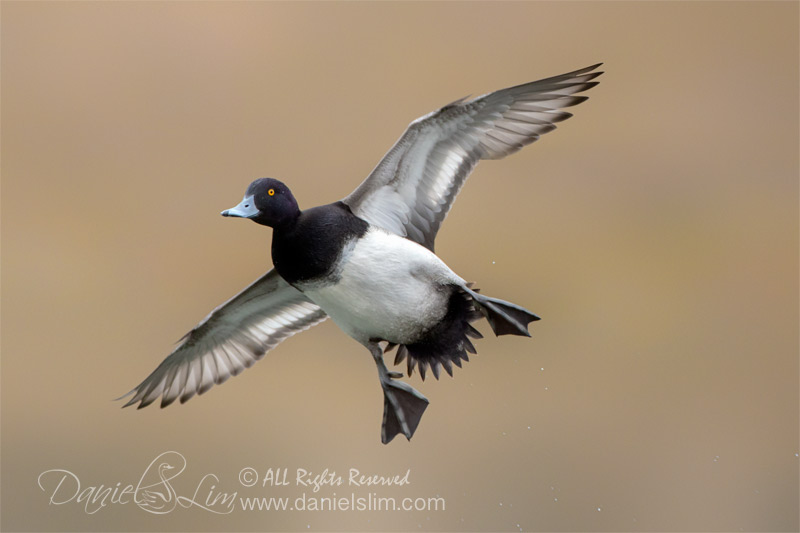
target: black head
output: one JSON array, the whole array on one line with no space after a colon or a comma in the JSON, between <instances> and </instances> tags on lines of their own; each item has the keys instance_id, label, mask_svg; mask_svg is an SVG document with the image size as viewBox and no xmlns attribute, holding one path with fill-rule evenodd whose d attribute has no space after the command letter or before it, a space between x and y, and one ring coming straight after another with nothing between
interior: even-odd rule
<instances>
[{"instance_id":1,"label":"black head","mask_svg":"<svg viewBox=\"0 0 800 533\"><path fill-rule=\"evenodd\" d=\"M243 200L235 207L222 212L222 216L230 216L248 218L259 224L274 227L281 226L293 221L298 217L300 212L297 202L288 187L280 181L272 178L261 178L254 181L248 186Z\"/></svg>"}]
</instances>

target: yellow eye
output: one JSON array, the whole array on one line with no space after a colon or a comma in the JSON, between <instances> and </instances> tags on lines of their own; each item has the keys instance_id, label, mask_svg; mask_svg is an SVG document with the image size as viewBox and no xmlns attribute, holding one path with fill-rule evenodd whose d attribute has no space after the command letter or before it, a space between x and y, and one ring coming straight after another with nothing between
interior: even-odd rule
<instances>
[{"instance_id":1,"label":"yellow eye","mask_svg":"<svg viewBox=\"0 0 800 533\"><path fill-rule=\"evenodd\" d=\"M268 191L268 195L270 196L274 196L275 192L275 190L273 189L269 189Z\"/></svg>"}]
</instances>

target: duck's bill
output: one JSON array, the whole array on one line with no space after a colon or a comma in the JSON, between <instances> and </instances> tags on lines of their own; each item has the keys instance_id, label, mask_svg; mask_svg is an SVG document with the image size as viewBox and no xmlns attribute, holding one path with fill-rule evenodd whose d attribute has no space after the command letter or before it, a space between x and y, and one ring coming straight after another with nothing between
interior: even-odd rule
<instances>
[{"instance_id":1,"label":"duck's bill","mask_svg":"<svg viewBox=\"0 0 800 533\"><path fill-rule=\"evenodd\" d=\"M253 196L246 196L238 205L230 209L225 210L221 212L221 215L227 217L234 217L249 218L254 216L258 213L258 209L256 208Z\"/></svg>"}]
</instances>

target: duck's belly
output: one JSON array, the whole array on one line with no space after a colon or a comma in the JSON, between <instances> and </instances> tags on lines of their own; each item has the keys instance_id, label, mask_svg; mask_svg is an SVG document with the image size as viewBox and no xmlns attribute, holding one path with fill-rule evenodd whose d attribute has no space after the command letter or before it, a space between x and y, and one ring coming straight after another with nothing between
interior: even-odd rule
<instances>
[{"instance_id":1,"label":"duck's belly","mask_svg":"<svg viewBox=\"0 0 800 533\"><path fill-rule=\"evenodd\" d=\"M337 269L338 282L326 285L302 287L306 295L324 310L343 331L363 344L377 338L400 344L413 342L445 316L453 284L462 281L434 254L425 248L404 238L373 228L350 249L344 253Z\"/></svg>"}]
</instances>

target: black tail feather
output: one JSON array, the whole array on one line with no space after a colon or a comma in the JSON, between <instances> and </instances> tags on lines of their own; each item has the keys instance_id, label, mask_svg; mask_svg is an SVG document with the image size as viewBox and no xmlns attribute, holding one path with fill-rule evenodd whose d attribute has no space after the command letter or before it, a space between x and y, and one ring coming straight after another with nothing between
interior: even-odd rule
<instances>
[{"instance_id":1,"label":"black tail feather","mask_svg":"<svg viewBox=\"0 0 800 533\"><path fill-rule=\"evenodd\" d=\"M479 338L480 334L469 323L483 317L473 303L473 299L463 290L458 287L453 287L453 291L449 301L447 313L439 323L425 333L417 342L399 346L395 365L408 358L408 375L411 376L415 368L419 369L420 377L425 380L429 368L436 379L440 376L440 364L448 374L452 376L452 363L461 368L461 360L468 360L467 352L476 353L475 349L468 337Z\"/></svg>"},{"instance_id":2,"label":"black tail feather","mask_svg":"<svg viewBox=\"0 0 800 533\"><path fill-rule=\"evenodd\" d=\"M474 339L482 339L483 335L476 329L472 326L468 324L467 326L466 335Z\"/></svg>"},{"instance_id":3,"label":"black tail feather","mask_svg":"<svg viewBox=\"0 0 800 533\"><path fill-rule=\"evenodd\" d=\"M466 351L473 354L477 354L476 348L474 346L471 341L467 338L465 338L464 341L463 346Z\"/></svg>"}]
</instances>

